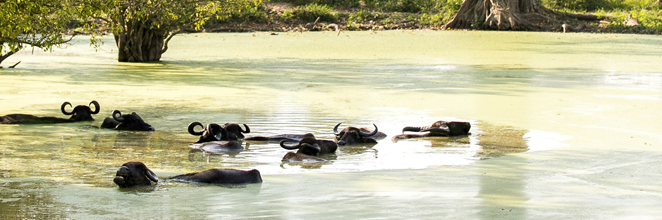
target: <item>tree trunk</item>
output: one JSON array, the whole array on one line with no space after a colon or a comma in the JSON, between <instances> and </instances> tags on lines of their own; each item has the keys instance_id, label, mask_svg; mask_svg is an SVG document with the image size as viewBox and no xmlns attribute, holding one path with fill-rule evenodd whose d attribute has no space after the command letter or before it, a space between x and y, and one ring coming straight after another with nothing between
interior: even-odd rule
<instances>
[{"instance_id":1,"label":"tree trunk","mask_svg":"<svg viewBox=\"0 0 662 220\"><path fill-rule=\"evenodd\" d=\"M540 22L550 19L545 14L553 12L538 5L537 0L464 0L455 17L448 23L443 28L457 29L476 28L499 30L540 30Z\"/></svg>"},{"instance_id":2,"label":"tree trunk","mask_svg":"<svg viewBox=\"0 0 662 220\"><path fill-rule=\"evenodd\" d=\"M119 49L118 56L118 61L123 62L148 62L159 61L164 50L165 31L156 29L151 29L140 23L132 22L125 25L126 29L124 31L114 35L116 43Z\"/></svg>"}]
</instances>

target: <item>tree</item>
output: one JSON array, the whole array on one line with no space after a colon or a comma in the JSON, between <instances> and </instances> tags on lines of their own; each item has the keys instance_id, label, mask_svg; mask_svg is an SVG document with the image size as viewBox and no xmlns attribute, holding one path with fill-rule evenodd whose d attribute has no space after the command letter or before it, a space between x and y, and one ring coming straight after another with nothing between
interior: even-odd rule
<instances>
[{"instance_id":1,"label":"tree","mask_svg":"<svg viewBox=\"0 0 662 220\"><path fill-rule=\"evenodd\" d=\"M199 30L206 21L213 17L222 17L239 10L245 5L247 0L89 0L94 2L95 8L102 9L95 17L106 22L113 34L118 48L118 62L144 62L159 61L162 54L168 50L168 43L173 36L188 30Z\"/></svg>"},{"instance_id":2,"label":"tree","mask_svg":"<svg viewBox=\"0 0 662 220\"><path fill-rule=\"evenodd\" d=\"M582 20L598 20L598 16L556 12L540 6L537 0L464 0L455 17L443 27L446 28L455 29L478 28L500 30L540 30L550 23L555 21L563 23L567 18L574 18ZM553 24L553 27L560 27L560 25Z\"/></svg>"},{"instance_id":3,"label":"tree","mask_svg":"<svg viewBox=\"0 0 662 220\"><path fill-rule=\"evenodd\" d=\"M66 37L67 26L70 22L72 17L77 13L77 8L74 4L74 0L0 0L0 32L0 63L10 56L22 49L28 46L36 47L45 50L49 50L70 40L72 36Z\"/></svg>"}]
</instances>

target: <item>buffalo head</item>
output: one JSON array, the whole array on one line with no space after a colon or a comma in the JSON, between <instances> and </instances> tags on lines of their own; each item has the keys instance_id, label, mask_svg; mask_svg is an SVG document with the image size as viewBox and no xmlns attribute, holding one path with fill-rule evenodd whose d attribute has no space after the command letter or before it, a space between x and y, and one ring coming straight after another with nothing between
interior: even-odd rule
<instances>
[{"instance_id":1,"label":"buffalo head","mask_svg":"<svg viewBox=\"0 0 662 220\"><path fill-rule=\"evenodd\" d=\"M237 140L244 137L242 133L249 133L251 128L244 124L245 130L242 129L238 124L226 123L225 128L215 123L209 123L205 129L202 123L198 122L191 122L188 127L188 132L193 135L199 135L200 139L195 143L199 143L213 141L230 141ZM195 131L195 126L199 126L204 129L200 131Z\"/></svg>"},{"instance_id":2,"label":"buffalo head","mask_svg":"<svg viewBox=\"0 0 662 220\"><path fill-rule=\"evenodd\" d=\"M112 118L109 117L105 119L100 128L112 128L116 130L121 130L142 131L153 131L155 130L151 125L147 123L138 115L134 112L128 115L122 115L119 110L114 110L112 113Z\"/></svg>"},{"instance_id":3,"label":"buffalo head","mask_svg":"<svg viewBox=\"0 0 662 220\"><path fill-rule=\"evenodd\" d=\"M192 135L199 135L200 137L198 141L195 143L200 143L214 141L218 141L222 139L223 133L227 133L224 128L219 125L215 123L212 123L208 124L206 128L204 127L202 123L198 122L193 122L189 124L188 128L188 132ZM199 131L195 131L195 126L199 126L203 128L203 130Z\"/></svg>"},{"instance_id":4,"label":"buffalo head","mask_svg":"<svg viewBox=\"0 0 662 220\"><path fill-rule=\"evenodd\" d=\"M312 133L307 133L301 141L297 145L293 145L289 146L285 144L286 140L280 140L280 146L285 149L291 150L298 149L297 153L301 153L306 155L317 156L320 154L333 153L337 150L337 144L332 141L322 140L317 140Z\"/></svg>"},{"instance_id":5,"label":"buffalo head","mask_svg":"<svg viewBox=\"0 0 662 220\"><path fill-rule=\"evenodd\" d=\"M61 106L61 112L66 115L71 115L70 119L68 120L73 121L93 121L92 114L97 114L100 110L100 106L98 102L96 101L91 101L88 105L88 106L83 105L79 105L73 108L72 112L67 112L65 108L67 106L72 106L70 102L64 102ZM94 111L89 107L94 104Z\"/></svg>"},{"instance_id":6,"label":"buffalo head","mask_svg":"<svg viewBox=\"0 0 662 220\"><path fill-rule=\"evenodd\" d=\"M338 128L341 123L338 123L333 130L337 140L337 145L349 145L365 143L371 144L375 144L378 142L371 137L378 133L378 128L374 123L373 125L376 129L371 132L365 132L358 128L354 127L348 127L339 132L338 133Z\"/></svg>"},{"instance_id":7,"label":"buffalo head","mask_svg":"<svg viewBox=\"0 0 662 220\"><path fill-rule=\"evenodd\" d=\"M250 133L250 128L245 124L242 125L245 127L245 130L241 128L241 126L235 123L225 123L225 129L226 129L228 133L230 133L234 134L237 138L242 139L244 138L244 135L241 133Z\"/></svg>"},{"instance_id":8,"label":"buffalo head","mask_svg":"<svg viewBox=\"0 0 662 220\"><path fill-rule=\"evenodd\" d=\"M128 162L123 164L117 172L113 182L121 188L123 188L141 185L151 185L151 181L158 183L158 177L141 162Z\"/></svg>"}]
</instances>

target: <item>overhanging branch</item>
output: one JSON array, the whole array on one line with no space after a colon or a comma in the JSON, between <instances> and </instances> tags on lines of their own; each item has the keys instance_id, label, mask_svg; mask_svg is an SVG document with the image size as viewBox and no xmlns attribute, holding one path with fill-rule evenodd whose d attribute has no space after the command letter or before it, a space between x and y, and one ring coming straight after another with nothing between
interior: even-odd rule
<instances>
[{"instance_id":1,"label":"overhanging branch","mask_svg":"<svg viewBox=\"0 0 662 220\"><path fill-rule=\"evenodd\" d=\"M169 42L172 38L173 37L177 34L181 33L180 32L179 30L175 30L175 31L170 32L168 37L166 39L164 43L163 50L162 48L161 54L165 53L166 52L168 48L168 44Z\"/></svg>"}]
</instances>

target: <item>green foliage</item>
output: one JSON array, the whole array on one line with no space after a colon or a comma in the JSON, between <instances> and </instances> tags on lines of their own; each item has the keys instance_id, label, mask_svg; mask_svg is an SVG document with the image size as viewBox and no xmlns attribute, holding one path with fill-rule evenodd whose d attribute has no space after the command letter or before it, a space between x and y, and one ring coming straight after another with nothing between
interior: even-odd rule
<instances>
[{"instance_id":1,"label":"green foliage","mask_svg":"<svg viewBox=\"0 0 662 220\"><path fill-rule=\"evenodd\" d=\"M611 11L614 10L629 10L650 9L656 7L659 11L659 6L654 5L655 0L541 0L541 3L546 7L558 10L563 10L579 12L591 12L601 10Z\"/></svg>"},{"instance_id":2,"label":"green foliage","mask_svg":"<svg viewBox=\"0 0 662 220\"><path fill-rule=\"evenodd\" d=\"M252 2L248 2L248 4L244 5L240 11L236 13L233 13L232 17L237 18L240 20L247 21L264 21L268 20L268 16L264 7L264 6L261 1L250 1Z\"/></svg>"},{"instance_id":3,"label":"green foliage","mask_svg":"<svg viewBox=\"0 0 662 220\"><path fill-rule=\"evenodd\" d=\"M115 35L121 32L126 32L129 25L139 25L150 29L161 30L167 32L171 32L189 28L199 30L206 21L213 17L226 17L246 7L249 3L243 0L229 0L225 1L211 0L89 0L96 3L97 7L101 9L104 18L111 22L111 29Z\"/></svg>"},{"instance_id":4,"label":"green foliage","mask_svg":"<svg viewBox=\"0 0 662 220\"><path fill-rule=\"evenodd\" d=\"M431 14L423 13L420 18L420 23L423 25L430 25L439 26L444 24L450 21L453 17L455 13L456 12L441 12L443 13Z\"/></svg>"},{"instance_id":5,"label":"green foliage","mask_svg":"<svg viewBox=\"0 0 662 220\"><path fill-rule=\"evenodd\" d=\"M303 6L299 6L290 11L286 11L282 14L281 18L287 20L294 19L307 22L311 22L315 21L318 17L320 18L319 22L334 22L338 19L332 7L325 5L320 5L316 3L312 3Z\"/></svg>"},{"instance_id":6,"label":"green foliage","mask_svg":"<svg viewBox=\"0 0 662 220\"><path fill-rule=\"evenodd\" d=\"M0 63L6 58L21 49L27 46L31 46L40 48L44 50L49 50L56 46L64 43L69 39L65 35L68 25L73 17L78 13L77 8L76 1L72 0L61 0L57 1L49 0L8 0L4 1L0 1L0 29Z\"/></svg>"},{"instance_id":7,"label":"green foliage","mask_svg":"<svg viewBox=\"0 0 662 220\"><path fill-rule=\"evenodd\" d=\"M616 30L649 30L662 31L662 10L653 10L641 9L643 10L622 11L624 10L616 11L612 11L611 15L608 19L609 23L608 28ZM639 21L640 26L629 27L624 25L623 22L628 16L628 14Z\"/></svg>"},{"instance_id":8,"label":"green foliage","mask_svg":"<svg viewBox=\"0 0 662 220\"><path fill-rule=\"evenodd\" d=\"M285 2L300 6L310 4L326 5L338 8L341 7L348 8L346 7L359 9L359 11L371 10L383 12L402 12L417 13L421 12L434 13L440 12L444 10L453 9L457 10L462 2L462 0L276 0L276 2Z\"/></svg>"}]
</instances>

